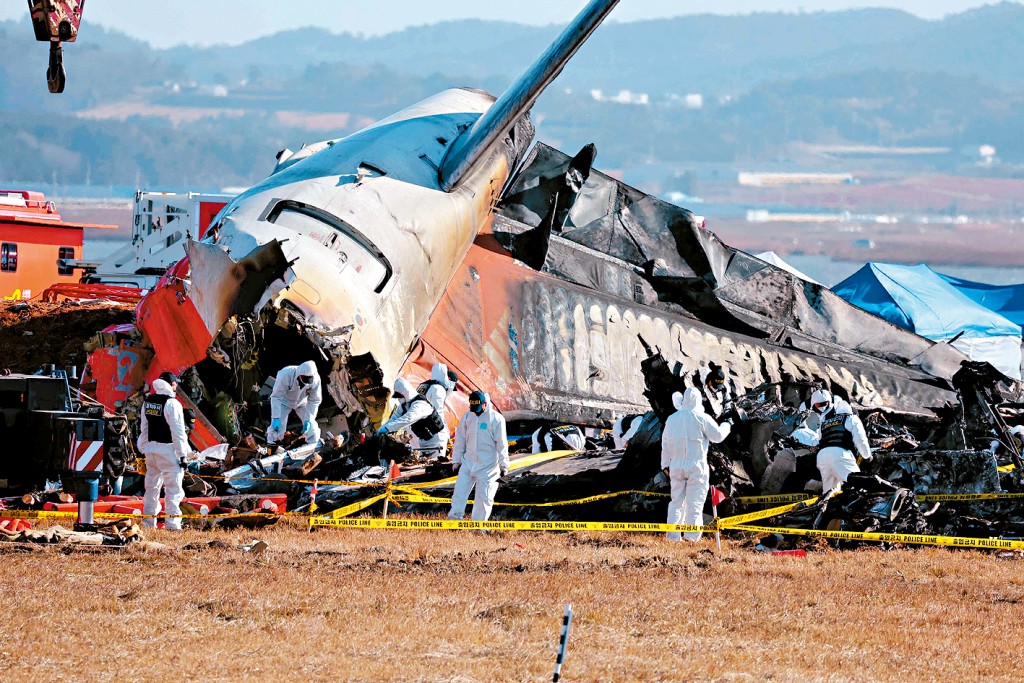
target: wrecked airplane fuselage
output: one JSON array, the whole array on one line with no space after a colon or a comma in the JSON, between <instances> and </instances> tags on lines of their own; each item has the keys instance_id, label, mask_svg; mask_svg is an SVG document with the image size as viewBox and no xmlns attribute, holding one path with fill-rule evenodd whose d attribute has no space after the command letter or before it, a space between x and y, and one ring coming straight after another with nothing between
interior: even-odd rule
<instances>
[{"instance_id":1,"label":"wrecked airplane fuselage","mask_svg":"<svg viewBox=\"0 0 1024 683\"><path fill-rule=\"evenodd\" d=\"M215 222L212 241L188 245L187 273L169 278L139 305L139 325L157 356L149 375L167 369L180 372L211 357L230 370L232 363L260 364L264 376L275 373L300 348L317 362L342 413L365 412L373 422L383 418L395 377L481 225L490 220L490 210L523 151L513 140L530 141L533 129L527 116L519 120L511 135L451 192L441 190L438 171L449 145L491 105L493 97L470 90L449 90L290 164L285 158L273 175L228 203ZM285 338L277 342L278 351L255 348L249 327L236 324L238 320L262 316L255 337L272 326L293 332L295 346ZM232 352L245 346L244 358Z\"/></svg>"},{"instance_id":2,"label":"wrecked airplane fuselage","mask_svg":"<svg viewBox=\"0 0 1024 683\"><path fill-rule=\"evenodd\" d=\"M139 346L151 349L154 360L146 372L118 367L119 376L152 378L165 369L180 372L195 366L199 376L185 383L189 390L228 413L242 411L267 377L294 360L316 359L339 413L378 423L389 409L390 388L475 237L493 220L493 209L534 137L528 113L534 101L616 5L618 0L592 0L545 52L497 99L479 90L447 90L346 138L318 143L293 154L282 152L274 174L228 203L212 225L205 243L189 245L188 255L138 307ZM210 387L232 386L231 394L225 402Z\"/></svg>"}]
</instances>

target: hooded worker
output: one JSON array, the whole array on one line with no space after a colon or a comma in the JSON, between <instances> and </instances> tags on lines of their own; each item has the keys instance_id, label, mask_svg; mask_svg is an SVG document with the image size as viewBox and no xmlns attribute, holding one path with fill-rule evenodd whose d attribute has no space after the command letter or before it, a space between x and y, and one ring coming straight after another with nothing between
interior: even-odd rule
<instances>
[{"instance_id":1,"label":"hooded worker","mask_svg":"<svg viewBox=\"0 0 1024 683\"><path fill-rule=\"evenodd\" d=\"M270 400L271 406L271 425L267 432L267 444L276 444L285 434L290 413L294 411L302 426L302 433L307 444L315 444L319 441L321 432L316 420L319 407L322 401L322 392L321 381L314 361L307 361L297 366L286 366L279 371L276 377Z\"/></svg>"},{"instance_id":2,"label":"hooded worker","mask_svg":"<svg viewBox=\"0 0 1024 683\"><path fill-rule=\"evenodd\" d=\"M863 424L846 401L834 396L828 390L818 389L811 396L811 409L820 416L820 427L811 444L819 447L817 458L817 466L822 476L823 492L827 493L846 481L850 473L860 472L858 463L853 453L854 449L863 460L869 460L873 457Z\"/></svg>"},{"instance_id":3,"label":"hooded worker","mask_svg":"<svg viewBox=\"0 0 1024 683\"><path fill-rule=\"evenodd\" d=\"M683 394L673 393L673 405L678 410L667 418L663 431L661 465L668 470L671 486L671 501L669 505L667 523L675 524L698 525L702 523L702 513L710 485L710 473L707 457L709 443L721 443L730 433L732 422L728 420L721 424L705 413L700 394L697 389L690 387ZM701 532L687 532L684 537L689 541L699 541ZM679 532L669 532L666 537L673 542L681 540Z\"/></svg>"},{"instance_id":4,"label":"hooded worker","mask_svg":"<svg viewBox=\"0 0 1024 683\"><path fill-rule=\"evenodd\" d=\"M454 389L454 384L450 377L454 373L450 372L445 364L436 362L432 368L431 379L423 383L417 388L417 392L423 396L428 401L442 421L443 425L442 431L437 434L436 439L443 447L439 454L443 456L450 438L450 434L447 424L444 420L446 402L449 395Z\"/></svg>"},{"instance_id":5,"label":"hooded worker","mask_svg":"<svg viewBox=\"0 0 1024 683\"><path fill-rule=\"evenodd\" d=\"M453 465L458 474L452 497L452 504L448 519L462 520L471 491L475 500L471 517L475 521L487 521L491 513L499 479L506 474L509 466L509 456L505 418L491 406L488 395L475 390L469 397L470 409L464 416L457 427L452 455Z\"/></svg>"},{"instance_id":6,"label":"hooded worker","mask_svg":"<svg viewBox=\"0 0 1024 683\"><path fill-rule=\"evenodd\" d=\"M724 369L712 360L703 372L702 381L704 396L704 407L706 413L715 416L720 420L733 406L734 397L730 386L727 381Z\"/></svg>"},{"instance_id":7,"label":"hooded worker","mask_svg":"<svg viewBox=\"0 0 1024 683\"><path fill-rule=\"evenodd\" d=\"M586 440L583 432L579 427L572 425L560 425L556 426L546 426L537 430L532 434L531 441L532 453L535 454L562 450L583 451L586 446Z\"/></svg>"},{"instance_id":8,"label":"hooded worker","mask_svg":"<svg viewBox=\"0 0 1024 683\"><path fill-rule=\"evenodd\" d=\"M402 377L395 382L393 395L398 401L398 406L388 421L377 430L377 434L399 433L408 428L413 436L410 447L414 452L423 457L429 459L438 457L447 448L448 436L447 427L443 419L428 399L414 390L411 384Z\"/></svg>"},{"instance_id":9,"label":"hooded worker","mask_svg":"<svg viewBox=\"0 0 1024 683\"><path fill-rule=\"evenodd\" d=\"M626 415L616 420L612 428L612 437L615 450L621 450L626 448L630 440L638 431L642 422L644 415Z\"/></svg>"},{"instance_id":10,"label":"hooded worker","mask_svg":"<svg viewBox=\"0 0 1024 683\"><path fill-rule=\"evenodd\" d=\"M143 511L146 516L143 525L151 528L156 526L156 517L160 511L160 489L165 488L165 512L168 517L165 523L166 529L181 530L180 503L184 499L183 478L185 461L191 450L188 441L183 407L175 397L179 379L172 373L164 372L152 384L152 392L143 403L140 435L137 441L138 450L145 455L146 470Z\"/></svg>"}]
</instances>

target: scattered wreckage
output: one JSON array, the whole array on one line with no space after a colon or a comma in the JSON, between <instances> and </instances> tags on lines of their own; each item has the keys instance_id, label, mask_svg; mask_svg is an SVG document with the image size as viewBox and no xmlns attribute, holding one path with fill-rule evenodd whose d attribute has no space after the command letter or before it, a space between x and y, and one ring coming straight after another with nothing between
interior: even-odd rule
<instances>
[{"instance_id":1,"label":"scattered wreckage","mask_svg":"<svg viewBox=\"0 0 1024 683\"><path fill-rule=\"evenodd\" d=\"M518 470L498 495L509 515L538 514L536 504L624 490L640 491L581 505L543 508L542 514L565 518L599 515L663 520L665 480L658 473L661 425L671 410L671 394L688 386L714 363L724 369L735 396L729 409L744 420L731 439L711 451L712 482L730 497L813 492L814 458L789 437L808 417L802 407L813 387L825 386L860 410L879 455L853 493L826 501L813 524L870 524L878 515L919 530L988 511L985 503L943 504L943 514L917 507L915 496L924 493L996 492L1021 489L1020 447L1012 426L1019 423L1022 386L973 363L947 344L926 340L852 306L824 288L723 244L691 212L659 200L595 170L594 144L572 157L533 140L531 104L617 3L594 0L536 63L498 99L478 90L447 90L346 138L282 152L270 177L230 201L137 306L134 323L108 326L93 341L81 389L111 415L137 421L145 384L165 370L181 375L178 397L197 418L189 439L201 456L193 466L190 493L270 510L266 496L285 495L289 509L309 507L309 480L382 482L389 474L380 462L407 460L402 444L372 435L391 410L391 388L398 377L426 380L434 363L443 362L460 376L446 416L450 423L464 412L469 391L485 391L507 418L511 433L529 434L540 425L572 424L599 431L626 414L644 414L624 452L603 447ZM266 448L272 378L282 367L313 359L328 390L318 420L324 434L323 445ZM359 487L331 485L318 490L317 505L329 511L365 494ZM428 483L448 475L444 462L421 467L410 461L401 479ZM1004 533L995 520L985 533Z\"/></svg>"}]
</instances>

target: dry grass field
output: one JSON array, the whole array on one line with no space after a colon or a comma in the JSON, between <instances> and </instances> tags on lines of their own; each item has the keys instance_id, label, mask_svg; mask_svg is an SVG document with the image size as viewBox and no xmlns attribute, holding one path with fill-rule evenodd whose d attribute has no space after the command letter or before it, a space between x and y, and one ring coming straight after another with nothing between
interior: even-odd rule
<instances>
[{"instance_id":1,"label":"dry grass field","mask_svg":"<svg viewBox=\"0 0 1024 683\"><path fill-rule=\"evenodd\" d=\"M810 553L806 558L774 557L754 552L741 540L728 541L720 554L709 539L697 546L670 545L654 535L512 532L482 536L473 533L326 529L310 534L294 522L255 532L151 532L148 538L170 547L114 549L30 548L1 544L2 588L0 664L4 680L99 681L271 681L410 680L435 681L548 680L552 672L563 605L572 602L576 614L563 680L945 680L1017 678L1011 649L1022 633L1023 563L984 552L931 549ZM270 549L256 556L237 549L237 544L257 538L267 541Z\"/></svg>"}]
</instances>

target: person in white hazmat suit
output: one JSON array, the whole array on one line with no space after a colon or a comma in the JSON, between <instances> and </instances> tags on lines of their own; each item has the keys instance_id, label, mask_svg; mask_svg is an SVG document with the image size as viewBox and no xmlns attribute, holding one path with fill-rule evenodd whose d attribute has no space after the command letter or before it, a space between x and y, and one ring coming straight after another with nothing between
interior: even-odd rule
<instances>
[{"instance_id":1,"label":"person in white hazmat suit","mask_svg":"<svg viewBox=\"0 0 1024 683\"><path fill-rule=\"evenodd\" d=\"M667 468L671 486L671 499L668 509L668 524L702 525L702 512L710 487L710 473L707 457L709 443L720 443L730 434L732 422L726 419L721 425L705 413L701 395L697 388L689 387L683 394L673 393L673 404L678 411L668 417L663 430L661 463L663 470ZM701 532L687 532L684 537L689 541L699 541ZM669 532L666 537L671 541L678 541L682 538L678 532Z\"/></svg>"},{"instance_id":2,"label":"person in white hazmat suit","mask_svg":"<svg viewBox=\"0 0 1024 683\"><path fill-rule=\"evenodd\" d=\"M617 419L613 425L612 432L613 445L615 450L621 450L627 447L630 439L637 433L641 425L644 416L640 414L627 415Z\"/></svg>"},{"instance_id":3,"label":"person in white hazmat suit","mask_svg":"<svg viewBox=\"0 0 1024 683\"><path fill-rule=\"evenodd\" d=\"M499 479L507 473L509 465L509 456L505 418L493 409L486 394L475 390L469 397L470 408L457 427L452 455L453 465L458 474L452 497L452 503L448 518L454 520L462 520L470 494L475 498L471 517L475 521L487 521L491 513Z\"/></svg>"},{"instance_id":4,"label":"person in white hazmat suit","mask_svg":"<svg viewBox=\"0 0 1024 683\"><path fill-rule=\"evenodd\" d=\"M137 442L138 450L145 455L145 491L143 501L144 527L155 528L158 521L152 516L160 513L160 489L165 488L165 512L168 516L165 522L165 529L181 530L180 505L185 496L183 485L185 460L191 452L187 436L183 407L175 397L178 379L173 373L165 372L151 384L152 393L144 400L139 435Z\"/></svg>"},{"instance_id":5,"label":"person in white hazmat suit","mask_svg":"<svg viewBox=\"0 0 1024 683\"><path fill-rule=\"evenodd\" d=\"M400 432L408 428L414 437L408 445L414 452L427 459L435 458L444 452L447 446L448 436L447 426L430 401L416 392L407 380L400 378L395 383L393 392L399 403L398 407L387 422L376 431L377 435Z\"/></svg>"},{"instance_id":6,"label":"person in white hazmat suit","mask_svg":"<svg viewBox=\"0 0 1024 683\"><path fill-rule=\"evenodd\" d=\"M579 427L572 425L558 425L556 426L546 426L536 430L531 436L531 452L535 454L564 450L583 451L586 446L586 440L583 432Z\"/></svg>"},{"instance_id":7,"label":"person in white hazmat suit","mask_svg":"<svg viewBox=\"0 0 1024 683\"><path fill-rule=\"evenodd\" d=\"M285 434L289 415L293 410L302 424L302 433L307 444L316 444L320 439L321 431L316 421L318 410L322 400L321 380L314 361L307 361L297 366L286 366L277 373L271 398L271 423L267 433L267 445L276 444Z\"/></svg>"},{"instance_id":8,"label":"person in white hazmat suit","mask_svg":"<svg viewBox=\"0 0 1024 683\"><path fill-rule=\"evenodd\" d=\"M447 424L444 419L446 402L449 395L454 389L454 383L450 378L451 374L445 364L436 362L432 368L431 379L423 383L417 388L417 392L426 398L442 421L443 429L435 436L442 448L437 456L444 455L450 438L450 432Z\"/></svg>"},{"instance_id":9,"label":"person in white hazmat suit","mask_svg":"<svg viewBox=\"0 0 1024 683\"><path fill-rule=\"evenodd\" d=\"M823 493L827 493L846 481L849 475L860 471L853 450L865 461L872 459L872 454L863 424L846 401L836 397L826 390L820 389L813 392L810 400L812 410L820 416L820 423L816 434L807 440L811 446L818 446L817 466L822 476Z\"/></svg>"}]
</instances>

